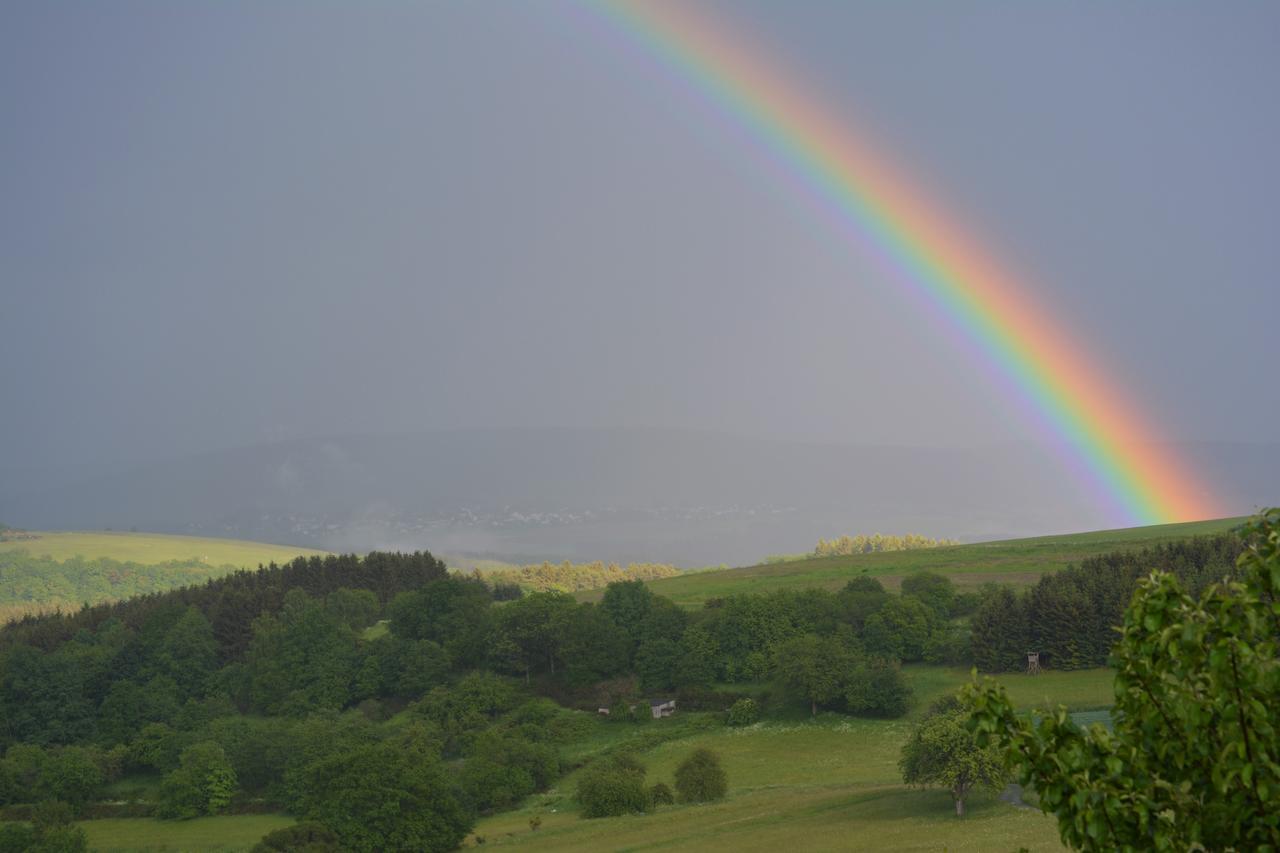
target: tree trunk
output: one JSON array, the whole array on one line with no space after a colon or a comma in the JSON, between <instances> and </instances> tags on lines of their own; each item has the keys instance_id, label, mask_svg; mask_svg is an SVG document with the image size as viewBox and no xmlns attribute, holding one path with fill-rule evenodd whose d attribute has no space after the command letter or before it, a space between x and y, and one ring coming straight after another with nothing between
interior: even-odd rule
<instances>
[{"instance_id":1,"label":"tree trunk","mask_svg":"<svg viewBox=\"0 0 1280 853\"><path fill-rule=\"evenodd\" d=\"M816 701L811 699L811 717L816 718Z\"/></svg>"},{"instance_id":2,"label":"tree trunk","mask_svg":"<svg viewBox=\"0 0 1280 853\"><path fill-rule=\"evenodd\" d=\"M958 784L953 787L952 792L955 803L956 813L957 817L964 817L964 801L967 791L968 785Z\"/></svg>"}]
</instances>

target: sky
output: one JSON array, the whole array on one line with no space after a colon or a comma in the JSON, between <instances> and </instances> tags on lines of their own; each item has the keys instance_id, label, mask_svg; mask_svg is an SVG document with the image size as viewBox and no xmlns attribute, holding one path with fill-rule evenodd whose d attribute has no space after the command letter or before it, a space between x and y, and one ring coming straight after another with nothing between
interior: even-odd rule
<instances>
[{"instance_id":1,"label":"sky","mask_svg":"<svg viewBox=\"0 0 1280 853\"><path fill-rule=\"evenodd\" d=\"M483 426L652 426L723 430L761 437L960 448L1042 438L986 370L877 266L866 247L844 238L751 140L585 3L6 3L0 11L0 374L0 444L9 460L38 465L141 461L293 437ZM1170 441L1274 441L1280 401L1274 391L1280 309L1280 98L1280 8L1273 4L707 2L706 13L748 33L841 120L875 141L1022 281Z\"/></svg>"}]
</instances>

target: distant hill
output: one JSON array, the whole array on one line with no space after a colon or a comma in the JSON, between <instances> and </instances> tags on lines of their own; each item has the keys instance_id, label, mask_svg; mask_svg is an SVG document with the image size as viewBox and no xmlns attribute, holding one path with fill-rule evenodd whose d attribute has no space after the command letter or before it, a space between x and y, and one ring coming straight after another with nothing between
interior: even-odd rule
<instances>
[{"instance_id":1,"label":"distant hill","mask_svg":"<svg viewBox=\"0 0 1280 853\"><path fill-rule=\"evenodd\" d=\"M12 477L0 469L0 518L13 525L49 529L141 529L308 545L329 550L414 549L525 563L562 560L658 561L688 566L747 563L773 553L808 551L818 539L854 531L898 534L910 531L970 541L1105 527L1109 519L1052 452L1024 444L961 450L877 447L774 441L708 432L649 429L477 429L403 435L353 436L288 441L197 455L106 473L51 472L46 481L29 468ZM1181 445L1177 451L1207 472L1229 504L1243 514L1275 499L1280 473L1279 449L1225 444Z\"/></svg>"},{"instance_id":2,"label":"distant hill","mask_svg":"<svg viewBox=\"0 0 1280 853\"><path fill-rule=\"evenodd\" d=\"M731 569L684 573L678 577L647 581L651 589L685 607L698 608L708 599L742 593L754 593L791 588L840 589L853 578L864 575L878 578L886 587L895 590L904 576L923 570L949 576L960 589L972 588L988 582L1030 585L1046 572L1062 569L1085 558L1118 551L1140 549L1193 536L1226 532L1244 522L1244 517L1178 524L1161 525L1032 538L998 541L916 550L814 558ZM600 598L600 590L582 591L578 597L586 601Z\"/></svg>"},{"instance_id":3,"label":"distant hill","mask_svg":"<svg viewBox=\"0 0 1280 853\"><path fill-rule=\"evenodd\" d=\"M223 539L122 532L58 532L24 531L25 536L0 540L0 621L57 608L74 609L85 603L94 603L167 590L271 562L284 563L294 558L322 553L311 549Z\"/></svg>"}]
</instances>

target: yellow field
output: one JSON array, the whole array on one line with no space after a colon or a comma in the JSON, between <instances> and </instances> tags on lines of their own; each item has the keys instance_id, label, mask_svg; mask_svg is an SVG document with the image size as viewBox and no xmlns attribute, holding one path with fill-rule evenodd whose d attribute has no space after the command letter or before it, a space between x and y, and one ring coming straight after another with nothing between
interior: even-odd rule
<instances>
[{"instance_id":1,"label":"yellow field","mask_svg":"<svg viewBox=\"0 0 1280 853\"><path fill-rule=\"evenodd\" d=\"M245 568L255 568L260 564L271 562L283 563L296 557L322 554L326 552L306 548L227 539L143 533L91 531L63 532L34 532L40 538L0 542L0 550L25 550L33 556L45 556L61 561L77 556L93 559L107 558L119 561L152 564L176 560L197 560L212 566L228 565Z\"/></svg>"}]
</instances>

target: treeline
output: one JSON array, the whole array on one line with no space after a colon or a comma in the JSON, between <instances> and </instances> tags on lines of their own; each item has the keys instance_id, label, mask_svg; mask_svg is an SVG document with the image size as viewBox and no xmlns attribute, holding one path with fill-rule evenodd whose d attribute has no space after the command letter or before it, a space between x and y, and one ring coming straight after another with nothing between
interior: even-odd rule
<instances>
[{"instance_id":1,"label":"treeline","mask_svg":"<svg viewBox=\"0 0 1280 853\"><path fill-rule=\"evenodd\" d=\"M1085 559L1078 565L1041 577L1035 585L1020 593L1006 587L990 591L971 620L971 653L974 664L984 671L1015 671L1027 668L1027 651L1039 651L1042 666L1065 670L1105 666L1125 610L1133 596L1138 580L1155 571L1172 572L1196 596L1210 583L1235 574L1235 563L1244 546L1236 535L1223 535L1196 538L1136 551L1118 552Z\"/></svg>"},{"instance_id":2,"label":"treeline","mask_svg":"<svg viewBox=\"0 0 1280 853\"><path fill-rule=\"evenodd\" d=\"M44 556L34 556L22 549L0 551L0 623L33 614L137 596L202 582L207 579L237 571L232 565L214 566L196 559L170 561L157 564L143 564L106 558L88 559L79 556L60 561Z\"/></svg>"},{"instance_id":3,"label":"treeline","mask_svg":"<svg viewBox=\"0 0 1280 853\"><path fill-rule=\"evenodd\" d=\"M0 650L16 644L25 644L49 651L82 631L95 631L109 619L130 630L138 630L154 612L193 605L213 625L220 661L238 657L248 645L252 620L262 613L281 610L287 590L298 589L308 594L324 596L340 588L368 589L384 604L396 594L449 575L445 565L428 553L396 554L373 552L362 558L354 555L332 555L298 558L282 566L273 563L255 570L241 569L198 585L147 594L123 600L82 607L77 611L27 616L0 627Z\"/></svg>"},{"instance_id":4,"label":"treeline","mask_svg":"<svg viewBox=\"0 0 1280 853\"><path fill-rule=\"evenodd\" d=\"M511 569L473 570L472 575L495 585L514 585L526 590L537 591L555 590L569 592L605 587L611 583L632 580L652 580L677 576L682 572L673 565L654 563L631 563L624 567L612 562L573 563L567 560L559 564L547 562Z\"/></svg>"},{"instance_id":5,"label":"treeline","mask_svg":"<svg viewBox=\"0 0 1280 853\"><path fill-rule=\"evenodd\" d=\"M909 533L901 536L876 534L868 535L841 536L832 540L820 539L811 555L820 557L829 556L846 556L871 553L905 551L960 544L958 540L932 538L917 534Z\"/></svg>"}]
</instances>

